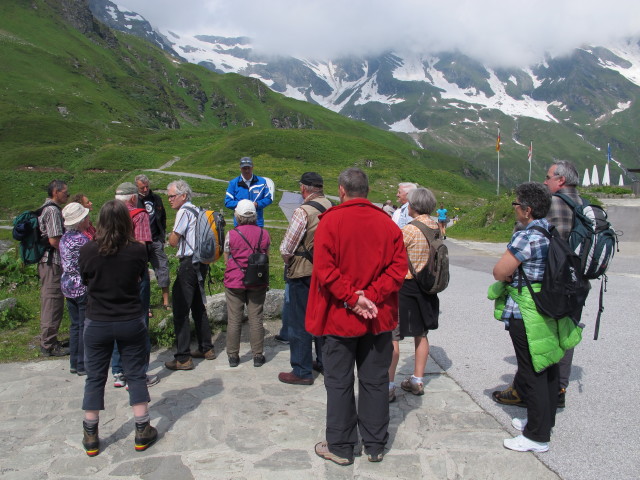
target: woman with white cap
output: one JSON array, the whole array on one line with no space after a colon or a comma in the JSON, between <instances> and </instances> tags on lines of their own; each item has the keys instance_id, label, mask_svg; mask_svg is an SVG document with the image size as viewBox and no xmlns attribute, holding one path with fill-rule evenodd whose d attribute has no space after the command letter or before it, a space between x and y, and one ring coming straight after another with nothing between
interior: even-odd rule
<instances>
[{"instance_id":1,"label":"woman with white cap","mask_svg":"<svg viewBox=\"0 0 640 480\"><path fill-rule=\"evenodd\" d=\"M66 230L60 239L59 248L63 272L61 276L61 290L66 299L67 307L71 321L70 330L70 373L80 375L86 375L84 360L83 336L86 301L86 287L82 282L78 264L79 260L80 248L90 240L84 233L90 225L89 210L79 203L73 202L66 205L62 211Z\"/></svg>"},{"instance_id":2,"label":"woman with white cap","mask_svg":"<svg viewBox=\"0 0 640 480\"><path fill-rule=\"evenodd\" d=\"M265 229L256 225L257 215L255 204L251 200L243 199L238 202L234 212L235 221L238 226L227 233L224 246L224 255L226 266L224 281L228 318L226 350L230 367L238 367L239 361L240 336L245 303L247 305L250 340L254 363L254 367L261 367L266 361L263 354L264 340L263 308L268 288L268 277L265 284L248 286L245 283L245 274L251 253L258 252L266 254L270 245L270 236Z\"/></svg>"}]
</instances>

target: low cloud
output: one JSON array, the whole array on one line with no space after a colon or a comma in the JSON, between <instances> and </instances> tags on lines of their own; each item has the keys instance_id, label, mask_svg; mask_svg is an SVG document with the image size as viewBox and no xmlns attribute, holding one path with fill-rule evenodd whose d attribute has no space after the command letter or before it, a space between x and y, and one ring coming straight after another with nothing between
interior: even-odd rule
<instances>
[{"instance_id":1,"label":"low cloud","mask_svg":"<svg viewBox=\"0 0 640 480\"><path fill-rule=\"evenodd\" d=\"M319 58L333 58L350 55L375 54L390 50L427 54L456 49L479 60L496 66L524 65L540 61L545 53L562 54L584 44L606 45L627 37L640 38L640 3L636 0L541 0L537 1L471 0L442 1L420 0L321 0L180 0L125 0L128 8L141 14L155 26L182 34L245 35L253 39L255 49L261 52Z\"/></svg>"}]
</instances>

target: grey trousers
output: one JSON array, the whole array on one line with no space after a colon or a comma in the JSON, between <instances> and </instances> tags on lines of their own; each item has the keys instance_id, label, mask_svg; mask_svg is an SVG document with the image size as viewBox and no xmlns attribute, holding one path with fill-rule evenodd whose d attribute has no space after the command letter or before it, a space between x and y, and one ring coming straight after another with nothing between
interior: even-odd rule
<instances>
[{"instance_id":1,"label":"grey trousers","mask_svg":"<svg viewBox=\"0 0 640 480\"><path fill-rule=\"evenodd\" d=\"M41 347L48 350L52 348L57 342L57 335L63 317L64 309L64 297L62 293L60 284L62 269L60 265L52 264L38 263L38 272L41 284L40 297L41 310L40 317L40 337Z\"/></svg>"},{"instance_id":2,"label":"grey trousers","mask_svg":"<svg viewBox=\"0 0 640 480\"><path fill-rule=\"evenodd\" d=\"M250 345L254 356L263 353L265 329L263 323L263 309L266 296L267 287L257 289L225 288L225 293L228 318L226 347L228 355L239 355L240 339L245 303L247 305Z\"/></svg>"}]
</instances>

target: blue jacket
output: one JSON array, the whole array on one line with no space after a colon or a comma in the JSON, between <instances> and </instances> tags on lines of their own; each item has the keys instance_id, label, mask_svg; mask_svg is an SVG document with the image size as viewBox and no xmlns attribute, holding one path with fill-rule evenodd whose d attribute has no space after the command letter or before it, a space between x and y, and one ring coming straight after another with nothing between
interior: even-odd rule
<instances>
[{"instance_id":1,"label":"blue jacket","mask_svg":"<svg viewBox=\"0 0 640 480\"><path fill-rule=\"evenodd\" d=\"M270 190L264 178L254 175L250 182L249 189L241 175L230 181L226 192L225 201L225 207L234 210L240 200L247 199L257 203L257 226L264 226L263 209L273 202ZM238 225L234 216L234 226Z\"/></svg>"}]
</instances>

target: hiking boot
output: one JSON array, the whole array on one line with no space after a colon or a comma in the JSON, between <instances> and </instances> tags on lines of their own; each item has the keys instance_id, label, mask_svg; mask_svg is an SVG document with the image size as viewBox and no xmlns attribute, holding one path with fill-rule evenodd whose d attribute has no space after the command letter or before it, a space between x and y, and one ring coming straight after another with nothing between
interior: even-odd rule
<instances>
[{"instance_id":1,"label":"hiking boot","mask_svg":"<svg viewBox=\"0 0 640 480\"><path fill-rule=\"evenodd\" d=\"M69 348L63 346L58 342L48 349L41 347L40 350L42 356L49 356L60 357L65 356L70 354Z\"/></svg>"},{"instance_id":2,"label":"hiking boot","mask_svg":"<svg viewBox=\"0 0 640 480\"><path fill-rule=\"evenodd\" d=\"M266 361L266 359L264 355L262 354L259 354L255 355L253 360L254 362L254 367L261 367Z\"/></svg>"},{"instance_id":3,"label":"hiking boot","mask_svg":"<svg viewBox=\"0 0 640 480\"><path fill-rule=\"evenodd\" d=\"M354 460L337 456L329 451L327 441L316 443L315 448L315 452L318 456L322 458L333 462L339 465L344 466L351 465Z\"/></svg>"},{"instance_id":4,"label":"hiking boot","mask_svg":"<svg viewBox=\"0 0 640 480\"><path fill-rule=\"evenodd\" d=\"M279 381L289 384L298 385L311 385L315 382L313 378L302 378L297 376L292 372L281 372L278 376Z\"/></svg>"},{"instance_id":5,"label":"hiking boot","mask_svg":"<svg viewBox=\"0 0 640 480\"><path fill-rule=\"evenodd\" d=\"M531 451L537 453L542 453L548 451L549 447L547 442L537 442L527 438L522 435L520 435L514 438L505 439L503 442L504 447L515 451L526 452Z\"/></svg>"},{"instance_id":6,"label":"hiking boot","mask_svg":"<svg viewBox=\"0 0 640 480\"><path fill-rule=\"evenodd\" d=\"M289 343L289 341L280 335L275 335L274 338L276 341L282 344L288 345Z\"/></svg>"},{"instance_id":7,"label":"hiking boot","mask_svg":"<svg viewBox=\"0 0 640 480\"><path fill-rule=\"evenodd\" d=\"M192 358L203 358L207 360L214 360L217 356L214 350L214 348L212 348L206 352L203 352L199 350L195 350L190 352Z\"/></svg>"},{"instance_id":8,"label":"hiking boot","mask_svg":"<svg viewBox=\"0 0 640 480\"><path fill-rule=\"evenodd\" d=\"M157 439L158 433L156 428L150 425L150 422L146 422L141 424L137 423L135 425L136 432L135 435L135 451L144 451L154 443Z\"/></svg>"},{"instance_id":9,"label":"hiking boot","mask_svg":"<svg viewBox=\"0 0 640 480\"><path fill-rule=\"evenodd\" d=\"M114 388L119 388L126 387L126 379L123 373L116 373L118 374L114 374Z\"/></svg>"},{"instance_id":10,"label":"hiking boot","mask_svg":"<svg viewBox=\"0 0 640 480\"><path fill-rule=\"evenodd\" d=\"M382 452L375 454L370 454L372 453L367 454L368 460L370 462L380 462L382 461L384 456L384 452Z\"/></svg>"},{"instance_id":11,"label":"hiking boot","mask_svg":"<svg viewBox=\"0 0 640 480\"><path fill-rule=\"evenodd\" d=\"M90 427L83 420L83 430L84 434L82 443L88 456L92 457L99 454L99 443L98 428L98 424Z\"/></svg>"},{"instance_id":12,"label":"hiking boot","mask_svg":"<svg viewBox=\"0 0 640 480\"><path fill-rule=\"evenodd\" d=\"M396 399L396 388L394 385L393 387L389 389L389 403L393 403Z\"/></svg>"},{"instance_id":13,"label":"hiking boot","mask_svg":"<svg viewBox=\"0 0 640 480\"><path fill-rule=\"evenodd\" d=\"M566 390L565 388L561 388L559 392L558 399L557 408L565 408L565 402L566 404L565 398Z\"/></svg>"},{"instance_id":14,"label":"hiking boot","mask_svg":"<svg viewBox=\"0 0 640 480\"><path fill-rule=\"evenodd\" d=\"M491 394L494 401L500 404L507 405L517 406L522 407L526 407L526 402L520 397L518 393L512 385L509 385L505 390L501 391L495 391Z\"/></svg>"},{"instance_id":15,"label":"hiking boot","mask_svg":"<svg viewBox=\"0 0 640 480\"><path fill-rule=\"evenodd\" d=\"M401 388L406 391L410 392L415 395L424 395L424 386L423 382L415 383L413 382L411 377L407 377L406 379L401 382Z\"/></svg>"},{"instance_id":16,"label":"hiking boot","mask_svg":"<svg viewBox=\"0 0 640 480\"><path fill-rule=\"evenodd\" d=\"M238 355L229 355L228 358L229 366L232 367L236 367L239 365L240 361L240 359Z\"/></svg>"},{"instance_id":17,"label":"hiking boot","mask_svg":"<svg viewBox=\"0 0 640 480\"><path fill-rule=\"evenodd\" d=\"M176 371L177 370L191 370L195 368L193 362L191 358L184 362L180 362L175 358L171 361L165 362L165 368Z\"/></svg>"}]
</instances>

